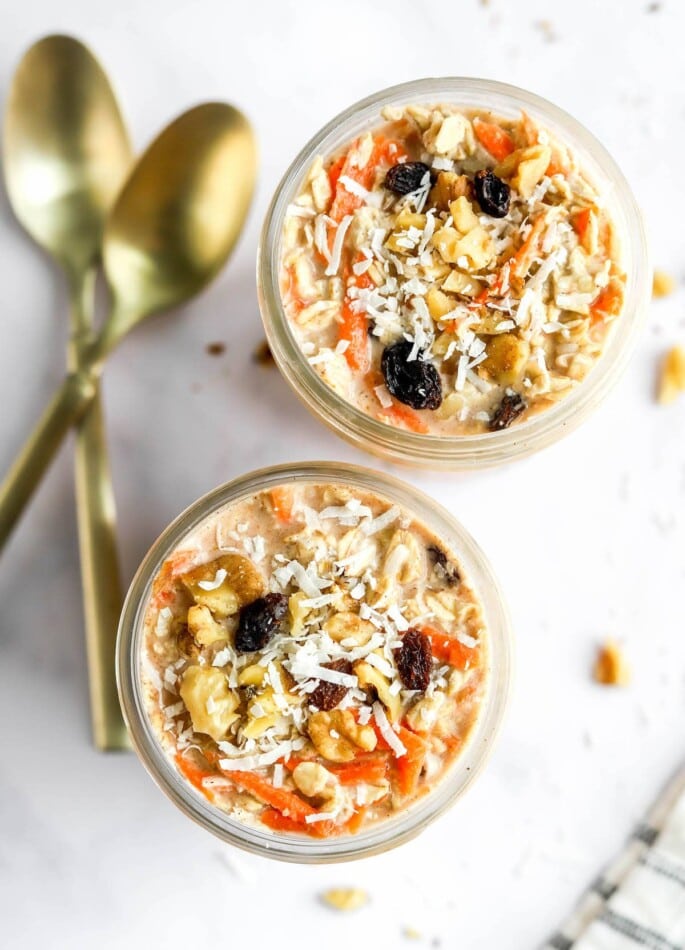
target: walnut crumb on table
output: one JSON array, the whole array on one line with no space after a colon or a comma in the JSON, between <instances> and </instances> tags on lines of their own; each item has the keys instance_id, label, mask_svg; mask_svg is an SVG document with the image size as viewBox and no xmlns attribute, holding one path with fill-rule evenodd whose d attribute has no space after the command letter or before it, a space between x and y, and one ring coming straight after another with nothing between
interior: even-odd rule
<instances>
[{"instance_id":1,"label":"walnut crumb on table","mask_svg":"<svg viewBox=\"0 0 685 950\"><path fill-rule=\"evenodd\" d=\"M660 404L666 405L675 401L681 393L685 392L685 347L678 345L670 349L663 358L660 369L657 390L657 399Z\"/></svg>"},{"instance_id":2,"label":"walnut crumb on table","mask_svg":"<svg viewBox=\"0 0 685 950\"><path fill-rule=\"evenodd\" d=\"M218 341L207 343L205 348L208 355L215 356L219 356L224 354L226 350L226 346L224 342Z\"/></svg>"},{"instance_id":3,"label":"walnut crumb on table","mask_svg":"<svg viewBox=\"0 0 685 950\"><path fill-rule=\"evenodd\" d=\"M358 909L367 904L369 900L369 896L364 890L357 888L332 888L324 892L320 895L323 903L333 909L346 912Z\"/></svg>"},{"instance_id":4,"label":"walnut crumb on table","mask_svg":"<svg viewBox=\"0 0 685 950\"><path fill-rule=\"evenodd\" d=\"M671 275L663 271L655 270L653 277L653 284L652 293L654 298L662 298L668 296L674 292L676 288L676 281Z\"/></svg>"},{"instance_id":5,"label":"walnut crumb on table","mask_svg":"<svg viewBox=\"0 0 685 950\"><path fill-rule=\"evenodd\" d=\"M630 672L624 656L620 648L614 641L608 640L599 648L593 671L594 679L602 685L617 686L626 686L630 679Z\"/></svg>"},{"instance_id":6,"label":"walnut crumb on table","mask_svg":"<svg viewBox=\"0 0 685 950\"><path fill-rule=\"evenodd\" d=\"M273 366L274 362L273 355L269 346L268 342L265 338L255 349L253 353L253 360L260 365L265 366Z\"/></svg>"}]
</instances>

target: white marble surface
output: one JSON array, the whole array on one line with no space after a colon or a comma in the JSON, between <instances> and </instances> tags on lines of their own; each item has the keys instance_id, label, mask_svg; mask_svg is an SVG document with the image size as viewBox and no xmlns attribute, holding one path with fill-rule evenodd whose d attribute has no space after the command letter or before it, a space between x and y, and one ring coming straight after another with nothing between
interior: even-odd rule
<instances>
[{"instance_id":1,"label":"white marble surface","mask_svg":"<svg viewBox=\"0 0 685 950\"><path fill-rule=\"evenodd\" d=\"M349 866L298 869L234 854L187 821L160 795L133 756L100 756L90 747L70 449L64 450L2 560L0 571L0 714L4 730L0 768L0 942L6 948L88 948L216 946L290 947L402 947L405 925L421 932L420 946L521 950L538 945L613 851L682 756L685 697L684 577L685 401L666 411L652 399L655 359L668 343L685 339L685 291L655 305L640 348L620 386L597 415L567 441L513 468L466 477L407 474L460 516L488 552L508 594L517 632L518 678L509 717L488 771L454 812L398 853ZM262 144L260 188L245 236L231 264L208 293L182 312L152 320L122 345L106 374L106 394L126 578L153 539L178 511L212 486L252 467L299 457L369 461L320 428L296 401L276 372L255 368L248 357L261 335L253 276L257 233L270 193L295 150L323 121L358 97L387 84L427 74L479 74L528 86L565 106L602 138L624 168L646 213L656 262L685 278L681 218L685 197L681 156L685 147L685 7L673 0L648 13L649 0L550 2L544 0L368 3L278 0L241 4L212 0L121 0L109 5L81 0L23 0L4 16L0 39L0 91L4 98L13 66L24 47L41 32L70 30L91 43L115 77L138 147L173 114L203 98L231 98L251 114ZM64 289L58 277L20 234L4 203L0 209L0 311L5 331L0 355L0 465L3 472L63 371ZM635 673L630 689L612 692L593 685L589 673L595 642L608 634L624 643ZM317 904L316 893L333 882L367 887L373 904L355 915L337 917ZM203 349L212 340L228 341L226 356L210 358Z\"/></svg>"}]
</instances>

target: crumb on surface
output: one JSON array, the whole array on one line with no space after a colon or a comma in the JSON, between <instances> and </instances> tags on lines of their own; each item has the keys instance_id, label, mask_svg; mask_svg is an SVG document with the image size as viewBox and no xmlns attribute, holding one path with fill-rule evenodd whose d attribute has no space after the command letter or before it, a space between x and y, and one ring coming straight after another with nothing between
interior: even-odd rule
<instances>
[{"instance_id":1,"label":"crumb on surface","mask_svg":"<svg viewBox=\"0 0 685 950\"><path fill-rule=\"evenodd\" d=\"M536 21L535 26L541 34L546 42L554 42L558 38L551 21L546 19L543 19Z\"/></svg>"},{"instance_id":2,"label":"crumb on surface","mask_svg":"<svg viewBox=\"0 0 685 950\"><path fill-rule=\"evenodd\" d=\"M403 930L403 935L406 939L413 940L417 940L421 939L421 935L419 931L415 928L411 926L405 926Z\"/></svg>"},{"instance_id":3,"label":"crumb on surface","mask_svg":"<svg viewBox=\"0 0 685 950\"><path fill-rule=\"evenodd\" d=\"M268 342L265 338L255 349L253 353L253 361L261 365L266 366L274 365L274 360L273 355L269 346Z\"/></svg>"},{"instance_id":4,"label":"crumb on surface","mask_svg":"<svg viewBox=\"0 0 685 950\"><path fill-rule=\"evenodd\" d=\"M653 278L652 294L654 298L663 298L673 293L676 287L676 281L671 275L664 271L655 270Z\"/></svg>"},{"instance_id":5,"label":"crumb on surface","mask_svg":"<svg viewBox=\"0 0 685 950\"><path fill-rule=\"evenodd\" d=\"M320 896L322 902L334 910L347 912L355 910L360 908L368 903L369 899L367 892L359 888L345 887L337 887L323 892Z\"/></svg>"},{"instance_id":6,"label":"crumb on surface","mask_svg":"<svg viewBox=\"0 0 685 950\"><path fill-rule=\"evenodd\" d=\"M594 679L602 685L619 686L626 686L630 679L630 672L624 656L617 643L608 639L604 644L599 647L593 671Z\"/></svg>"},{"instance_id":7,"label":"crumb on surface","mask_svg":"<svg viewBox=\"0 0 685 950\"><path fill-rule=\"evenodd\" d=\"M226 350L226 344L220 341L213 342L207 343L205 349L208 355L215 356L219 356L224 354Z\"/></svg>"},{"instance_id":8,"label":"crumb on surface","mask_svg":"<svg viewBox=\"0 0 685 950\"><path fill-rule=\"evenodd\" d=\"M680 344L670 349L664 356L660 367L657 388L657 399L660 404L665 405L672 403L685 391L685 347Z\"/></svg>"}]
</instances>

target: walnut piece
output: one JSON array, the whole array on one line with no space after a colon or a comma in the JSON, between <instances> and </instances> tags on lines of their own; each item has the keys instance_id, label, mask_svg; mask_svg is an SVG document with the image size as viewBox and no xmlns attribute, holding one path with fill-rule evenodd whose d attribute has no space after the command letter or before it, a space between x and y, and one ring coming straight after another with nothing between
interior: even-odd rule
<instances>
[{"instance_id":1,"label":"walnut piece","mask_svg":"<svg viewBox=\"0 0 685 950\"><path fill-rule=\"evenodd\" d=\"M675 401L680 394L685 391L685 346L674 346L666 355L663 360L658 383L658 401L662 404L669 404Z\"/></svg>"},{"instance_id":2,"label":"walnut piece","mask_svg":"<svg viewBox=\"0 0 685 950\"><path fill-rule=\"evenodd\" d=\"M621 650L615 642L609 640L599 648L595 663L593 674L596 681L604 685L619 686L624 686L628 684L630 677L629 669Z\"/></svg>"},{"instance_id":3,"label":"walnut piece","mask_svg":"<svg viewBox=\"0 0 685 950\"><path fill-rule=\"evenodd\" d=\"M333 888L326 891L321 894L321 899L325 904L334 909L340 911L350 911L358 909L368 903L369 898L367 893L361 889L357 888Z\"/></svg>"},{"instance_id":4,"label":"walnut piece","mask_svg":"<svg viewBox=\"0 0 685 950\"><path fill-rule=\"evenodd\" d=\"M243 606L257 599L264 592L264 583L261 573L249 559L239 554L232 553L223 555L197 567L180 577L181 582L189 592L196 604L205 606L219 619L233 615Z\"/></svg>"},{"instance_id":5,"label":"walnut piece","mask_svg":"<svg viewBox=\"0 0 685 950\"><path fill-rule=\"evenodd\" d=\"M450 171L442 171L438 174L436 182L429 194L428 205L433 206L442 211L447 211L451 202L461 197L469 197L472 192L472 184L466 175L459 175Z\"/></svg>"},{"instance_id":6,"label":"walnut piece","mask_svg":"<svg viewBox=\"0 0 685 950\"><path fill-rule=\"evenodd\" d=\"M335 709L330 711L320 711L312 714L309 719L308 730L311 741L319 754L330 761L337 762L350 762L355 756L358 748L368 751L374 750L377 742L376 734L371 726L362 726L358 724L350 710Z\"/></svg>"},{"instance_id":7,"label":"walnut piece","mask_svg":"<svg viewBox=\"0 0 685 950\"><path fill-rule=\"evenodd\" d=\"M299 791L309 798L327 801L335 797L338 781L336 777L319 763L305 761L298 764L292 772L292 778Z\"/></svg>"},{"instance_id":8,"label":"walnut piece","mask_svg":"<svg viewBox=\"0 0 685 950\"><path fill-rule=\"evenodd\" d=\"M216 621L208 607L204 605L195 604L189 608L187 618L188 629L196 642L203 646L208 646L218 641L225 640L228 635L226 628Z\"/></svg>"},{"instance_id":9,"label":"walnut piece","mask_svg":"<svg viewBox=\"0 0 685 950\"><path fill-rule=\"evenodd\" d=\"M238 698L229 688L225 674L220 670L213 667L192 666L184 671L179 692L188 711L195 731L208 735L216 741L223 739L232 723L239 717L236 711L239 704Z\"/></svg>"},{"instance_id":10,"label":"walnut piece","mask_svg":"<svg viewBox=\"0 0 685 950\"><path fill-rule=\"evenodd\" d=\"M670 295L676 288L676 281L671 275L663 271L655 270L653 277L653 286L652 293L654 298L662 298Z\"/></svg>"},{"instance_id":11,"label":"walnut piece","mask_svg":"<svg viewBox=\"0 0 685 950\"><path fill-rule=\"evenodd\" d=\"M339 642L350 640L360 647L368 642L375 631L374 625L369 620L364 620L354 613L349 611L344 611L332 615L323 625L323 629L334 641Z\"/></svg>"}]
</instances>

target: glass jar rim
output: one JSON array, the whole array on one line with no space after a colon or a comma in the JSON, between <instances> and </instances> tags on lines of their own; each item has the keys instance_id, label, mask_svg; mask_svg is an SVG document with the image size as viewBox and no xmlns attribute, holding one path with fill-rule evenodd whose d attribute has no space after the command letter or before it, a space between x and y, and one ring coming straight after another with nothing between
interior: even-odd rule
<instances>
[{"instance_id":1,"label":"glass jar rim","mask_svg":"<svg viewBox=\"0 0 685 950\"><path fill-rule=\"evenodd\" d=\"M331 429L352 444L394 460L427 468L478 469L532 454L574 429L599 405L625 369L646 316L651 293L651 272L647 242L641 214L626 178L602 144L571 115L540 96L506 83L469 77L422 78L390 87L356 102L322 127L296 155L277 187L264 220L257 257L257 283L260 307L266 335L278 367L299 398ZM605 344L601 357L573 392L521 423L501 431L449 437L407 431L372 418L333 391L307 361L291 330L282 301L279 281L281 237L286 210L317 154L330 154L361 130L376 126L381 107L413 101L441 102L447 99L454 104L511 113L525 111L553 130L581 156L584 171L604 180L620 236L626 271L626 289L623 309Z\"/></svg>"},{"instance_id":2,"label":"glass jar rim","mask_svg":"<svg viewBox=\"0 0 685 950\"><path fill-rule=\"evenodd\" d=\"M150 548L133 579L123 607L117 639L117 681L122 709L135 751L159 788L191 819L225 841L256 854L299 863L316 863L345 861L379 853L410 839L446 810L470 786L487 761L506 709L512 674L512 635L508 612L498 582L483 552L462 525L449 513L420 490L384 473L354 465L326 462L280 464L248 473L204 495L177 517ZM144 618L153 582L163 562L187 535L211 514L257 492L286 483L300 482L341 484L369 490L404 507L454 547L483 608L489 646L488 687L479 713L465 748L433 791L407 810L356 835L330 839L307 838L256 829L234 820L197 794L179 774L160 744L146 711L141 674L141 650Z\"/></svg>"}]
</instances>

